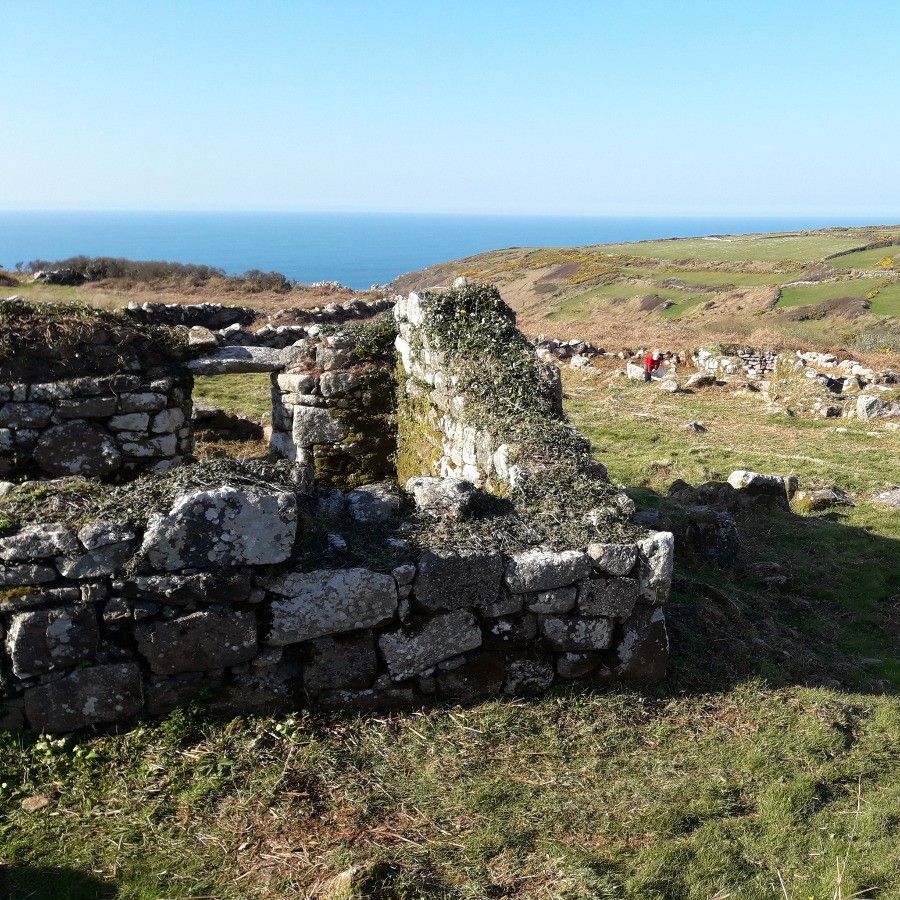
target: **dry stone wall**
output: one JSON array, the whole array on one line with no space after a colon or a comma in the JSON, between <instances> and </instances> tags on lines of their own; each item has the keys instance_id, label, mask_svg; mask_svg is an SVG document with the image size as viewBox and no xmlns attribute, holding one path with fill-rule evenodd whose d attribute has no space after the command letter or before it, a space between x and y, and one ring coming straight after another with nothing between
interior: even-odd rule
<instances>
[{"instance_id":1,"label":"dry stone wall","mask_svg":"<svg viewBox=\"0 0 900 900\"><path fill-rule=\"evenodd\" d=\"M191 427L191 378L184 372L153 378L135 374L74 378L41 383L0 383L0 474L1 478L82 476L112 479L131 477L145 470L161 471L179 463L194 448Z\"/></svg>"},{"instance_id":2,"label":"dry stone wall","mask_svg":"<svg viewBox=\"0 0 900 900\"><path fill-rule=\"evenodd\" d=\"M413 295L396 305L402 391L418 402L419 418L396 414L397 362L376 339L341 332L304 338L287 348L223 347L188 364L189 373L271 371L273 388L273 454L295 462L299 480L223 480L202 488L186 488L147 518L77 515L70 521L20 521L0 527L0 720L4 726L57 732L159 714L192 700L224 713L296 708L307 704L363 709L403 708L434 701L465 702L497 694L524 696L579 677L601 683L662 678L669 653L664 612L672 577L673 535L611 525L633 514L633 503L607 483L602 465L579 462L580 490L590 494L590 478L600 479L605 507L592 507L574 533L595 538L466 542L461 536L484 488L506 496L562 473L566 463L533 467L520 446L467 423L468 396L423 328L421 299ZM190 374L146 382L139 375L86 381L12 387L4 404L46 405L47 428L75 421L104 433L122 464L174 462L184 446L178 412L188 421ZM561 418L558 370L529 357L520 372L528 384L538 371L542 394L573 460L588 446ZM131 455L126 445L153 446L157 434L175 437L171 458ZM405 491L394 480L398 437L407 449ZM180 469L173 484L194 485L190 469ZM504 329L511 313L496 296ZM61 410L72 408L78 418L61 418ZM119 417L135 416L126 432ZM573 516L584 512L571 497Z\"/></svg>"},{"instance_id":3,"label":"dry stone wall","mask_svg":"<svg viewBox=\"0 0 900 900\"><path fill-rule=\"evenodd\" d=\"M400 364L405 375L404 389L410 398L421 401L417 438L422 445L419 455L427 470L424 474L466 479L477 486L514 486L522 475L522 464L513 445L499 440L486 430L469 424L465 418L466 398L459 390L443 356L435 347L424 325L423 298L412 292L408 297L399 299L393 310L399 331L396 343ZM553 363L535 362L555 397L555 414L562 417L562 387L560 371Z\"/></svg>"},{"instance_id":4,"label":"dry stone wall","mask_svg":"<svg viewBox=\"0 0 900 900\"><path fill-rule=\"evenodd\" d=\"M588 676L600 681L662 678L668 648L662 609L671 582L672 538L668 533L654 533L631 545L593 545L583 550L555 551L533 549L509 555L468 550L424 550L407 547L389 571L363 565L296 570L289 560L301 535L297 497L292 492L227 486L184 494L141 529L110 521L76 527L41 522L0 538L2 725L58 732L163 712L197 697L220 713L292 708L308 704L366 709L409 707L435 700L465 702L494 694L529 695L545 690L555 682ZM333 528L336 508L348 519L372 516L372 505L360 505L354 493L324 493Z\"/></svg>"}]
</instances>

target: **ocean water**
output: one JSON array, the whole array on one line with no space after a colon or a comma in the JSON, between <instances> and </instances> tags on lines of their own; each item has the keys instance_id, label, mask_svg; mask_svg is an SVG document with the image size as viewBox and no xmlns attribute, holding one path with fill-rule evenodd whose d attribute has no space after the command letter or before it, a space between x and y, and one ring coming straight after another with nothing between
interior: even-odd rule
<instances>
[{"instance_id":1,"label":"ocean water","mask_svg":"<svg viewBox=\"0 0 900 900\"><path fill-rule=\"evenodd\" d=\"M290 213L160 213L0 212L0 265L6 268L38 259L53 261L76 255L101 256L207 264L237 275L249 269L279 272L300 282L337 281L357 289L387 283L401 274L481 252L515 246L574 246L653 239L878 224L870 220L840 217L606 217Z\"/></svg>"}]
</instances>

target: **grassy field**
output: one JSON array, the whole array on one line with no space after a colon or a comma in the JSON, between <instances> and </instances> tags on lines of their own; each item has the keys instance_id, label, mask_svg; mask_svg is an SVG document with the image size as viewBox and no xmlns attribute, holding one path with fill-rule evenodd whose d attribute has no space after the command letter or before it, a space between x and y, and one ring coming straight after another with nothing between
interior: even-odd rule
<instances>
[{"instance_id":1,"label":"grassy field","mask_svg":"<svg viewBox=\"0 0 900 900\"><path fill-rule=\"evenodd\" d=\"M210 404L224 410L259 422L271 415L272 408L271 385L271 376L267 373L246 373L196 377L194 382L193 397L194 401Z\"/></svg>"},{"instance_id":2,"label":"grassy field","mask_svg":"<svg viewBox=\"0 0 900 900\"><path fill-rule=\"evenodd\" d=\"M878 270L888 268L880 264L887 258L894 264L900 263L900 251L896 246L877 249L860 251L842 256L828 261L829 265L838 268L854 268L862 270Z\"/></svg>"},{"instance_id":3,"label":"grassy field","mask_svg":"<svg viewBox=\"0 0 900 900\"><path fill-rule=\"evenodd\" d=\"M686 259L733 262L738 261L775 263L790 260L802 263L820 259L827 255L859 246L861 242L857 236L838 233L794 234L735 235L719 239L699 238L687 238L674 241L652 241L606 246L607 252L654 258L679 260Z\"/></svg>"},{"instance_id":4,"label":"grassy field","mask_svg":"<svg viewBox=\"0 0 900 900\"><path fill-rule=\"evenodd\" d=\"M534 701L492 701L472 706L364 716L322 713L216 720L195 707L137 727L54 739L6 734L0 737L0 897L24 898L217 898L498 898L591 900L824 900L900 898L900 753L900 513L869 504L871 490L896 481L900 436L870 423L832 422L766 415L761 397L715 388L672 397L642 384L565 372L566 406L614 477L627 485L639 504L676 513L664 496L676 476L695 483L746 467L799 476L804 487L831 483L851 493L856 507L810 515L758 510L738 518L743 554L733 571L702 564L680 548L668 617L674 649L667 682L651 689L564 688ZM771 588L753 569L760 563L776 563L791 576L786 588ZM681 426L694 419L708 431L696 435Z\"/></svg>"}]
</instances>

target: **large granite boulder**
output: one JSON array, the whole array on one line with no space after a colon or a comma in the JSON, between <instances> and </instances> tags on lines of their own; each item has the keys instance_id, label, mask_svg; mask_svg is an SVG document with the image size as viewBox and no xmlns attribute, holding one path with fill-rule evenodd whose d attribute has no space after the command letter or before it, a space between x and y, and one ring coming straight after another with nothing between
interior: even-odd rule
<instances>
[{"instance_id":1,"label":"large granite boulder","mask_svg":"<svg viewBox=\"0 0 900 900\"><path fill-rule=\"evenodd\" d=\"M75 671L62 679L26 690L24 696L26 716L30 726L34 731L65 732L89 725L121 721L137 713L143 705L142 681L139 667L133 663L119 663L91 667Z\"/></svg>"},{"instance_id":2,"label":"large granite boulder","mask_svg":"<svg viewBox=\"0 0 900 900\"><path fill-rule=\"evenodd\" d=\"M122 456L116 443L109 433L98 426L83 420L71 420L47 429L39 439L34 451L34 460L44 472L57 477L76 475L91 477L108 476L122 467Z\"/></svg>"},{"instance_id":3,"label":"large granite boulder","mask_svg":"<svg viewBox=\"0 0 900 900\"><path fill-rule=\"evenodd\" d=\"M293 494L254 487L239 488L226 485L222 487L181 495L166 514L156 513L150 518L141 551L153 568L170 571L186 568L206 568L224 566L276 564L283 561L289 556L295 540L297 525L296 501Z\"/></svg>"},{"instance_id":4,"label":"large granite boulder","mask_svg":"<svg viewBox=\"0 0 900 900\"><path fill-rule=\"evenodd\" d=\"M278 578L269 584L269 590L276 596L271 605L272 625L266 643L279 646L305 641L331 634L379 626L391 621L397 611L398 601L396 585L392 576L379 573L363 568L322 570L305 573L292 573Z\"/></svg>"}]
</instances>

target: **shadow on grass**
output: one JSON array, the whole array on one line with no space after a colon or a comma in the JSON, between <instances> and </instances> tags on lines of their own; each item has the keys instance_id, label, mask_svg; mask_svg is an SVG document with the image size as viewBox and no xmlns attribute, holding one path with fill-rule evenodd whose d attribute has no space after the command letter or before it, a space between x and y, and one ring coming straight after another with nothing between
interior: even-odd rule
<instances>
[{"instance_id":1,"label":"shadow on grass","mask_svg":"<svg viewBox=\"0 0 900 900\"><path fill-rule=\"evenodd\" d=\"M0 865L0 900L113 900L119 893L118 888L111 883L76 870L64 868L38 868Z\"/></svg>"},{"instance_id":2,"label":"shadow on grass","mask_svg":"<svg viewBox=\"0 0 900 900\"><path fill-rule=\"evenodd\" d=\"M717 567L686 548L677 504L648 490L635 497L642 507L656 507L671 518L676 536L676 564L671 599L666 611L672 646L672 658L666 683L669 689L695 691L725 690L748 677L763 677L774 685L801 684L870 693L900 693L900 540L874 532L871 525L881 514L860 509L805 516L763 507L735 515L740 541L739 555L732 567Z\"/></svg>"}]
</instances>

